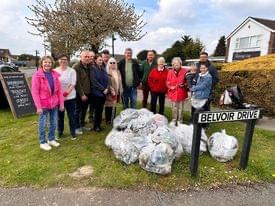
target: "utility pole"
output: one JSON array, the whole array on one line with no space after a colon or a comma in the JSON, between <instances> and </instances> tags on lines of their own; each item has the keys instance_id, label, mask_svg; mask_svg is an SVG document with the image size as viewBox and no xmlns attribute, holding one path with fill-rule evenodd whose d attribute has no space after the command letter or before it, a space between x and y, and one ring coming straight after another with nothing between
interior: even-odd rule
<instances>
[{"instance_id":1,"label":"utility pole","mask_svg":"<svg viewBox=\"0 0 275 206\"><path fill-rule=\"evenodd\" d=\"M116 39L113 33L112 36L112 55L114 58L115 53L114 55L114 42Z\"/></svg>"},{"instance_id":2,"label":"utility pole","mask_svg":"<svg viewBox=\"0 0 275 206\"><path fill-rule=\"evenodd\" d=\"M38 58L39 51L37 50L35 50L35 55L36 69L38 70L39 63Z\"/></svg>"}]
</instances>

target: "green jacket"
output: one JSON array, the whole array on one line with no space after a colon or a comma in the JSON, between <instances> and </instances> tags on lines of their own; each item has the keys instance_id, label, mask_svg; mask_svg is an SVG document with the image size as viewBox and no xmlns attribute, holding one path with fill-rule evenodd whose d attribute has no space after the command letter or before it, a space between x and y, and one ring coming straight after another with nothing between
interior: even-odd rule
<instances>
[{"instance_id":1,"label":"green jacket","mask_svg":"<svg viewBox=\"0 0 275 206\"><path fill-rule=\"evenodd\" d=\"M152 68L157 67L157 62L154 60L151 65L149 64L147 60L144 60L141 65L142 82L143 85L148 85L148 77L150 72Z\"/></svg>"},{"instance_id":2,"label":"green jacket","mask_svg":"<svg viewBox=\"0 0 275 206\"><path fill-rule=\"evenodd\" d=\"M80 62L73 65L73 69L75 69L77 76L77 80L75 88L77 93L79 96L88 95L90 94L91 87L90 84L90 66L89 64L87 68L83 67L85 66Z\"/></svg>"}]
</instances>

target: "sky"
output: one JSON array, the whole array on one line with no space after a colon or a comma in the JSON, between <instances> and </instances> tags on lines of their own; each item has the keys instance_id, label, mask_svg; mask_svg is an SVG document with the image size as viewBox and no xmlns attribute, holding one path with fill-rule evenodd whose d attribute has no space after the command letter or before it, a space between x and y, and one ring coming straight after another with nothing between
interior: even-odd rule
<instances>
[{"instance_id":1,"label":"sky","mask_svg":"<svg viewBox=\"0 0 275 206\"><path fill-rule=\"evenodd\" d=\"M227 36L240 24L249 16L261 18L271 19L275 20L275 7L274 0L187 0L123 0L126 2L135 6L137 14L141 14L145 9L143 20L148 23L142 30L148 34L139 41L133 42L122 42L118 36L115 45L115 53L123 54L125 48L131 47L135 55L143 49L154 49L160 54L172 45L175 41L180 40L182 36L189 35L194 38L199 38L206 47L206 51L212 54L218 42L219 38L223 35ZM35 55L35 50L39 51L40 55L44 55L45 51L43 45L43 38L38 36L33 36L28 32L34 32L36 29L27 24L25 17L30 17L34 14L27 7L35 3L37 0L0 0L1 4L0 9L1 18L0 19L0 48L10 49L12 54L19 54L26 53ZM111 39L106 39L106 44L111 45ZM55 0L45 0L51 4ZM107 49L111 50L111 46L106 46Z\"/></svg>"}]
</instances>

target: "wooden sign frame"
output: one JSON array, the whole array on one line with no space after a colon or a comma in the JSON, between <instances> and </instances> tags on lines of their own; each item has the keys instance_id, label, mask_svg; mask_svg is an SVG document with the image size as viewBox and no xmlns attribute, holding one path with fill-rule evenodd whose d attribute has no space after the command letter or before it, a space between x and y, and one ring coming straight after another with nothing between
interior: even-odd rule
<instances>
[{"instance_id":1,"label":"wooden sign frame","mask_svg":"<svg viewBox=\"0 0 275 206\"><path fill-rule=\"evenodd\" d=\"M0 81L2 85L4 92L5 95L7 99L11 110L14 117L17 118L18 118L24 115L31 114L35 114L35 107L31 108L32 111L26 113L20 114L17 113L19 112L16 112L15 106L13 101L12 100L10 95L10 91L7 85L7 83L4 78L3 75L5 76L10 75L12 76L19 75L21 76L22 74L24 77L24 84L26 84L26 89L27 89L26 93L30 94L30 97L28 94L28 97L32 99L30 101L31 105L34 105L33 99L32 98L30 88L25 76L25 74L20 72L3 72L5 73L0 73Z\"/></svg>"}]
</instances>

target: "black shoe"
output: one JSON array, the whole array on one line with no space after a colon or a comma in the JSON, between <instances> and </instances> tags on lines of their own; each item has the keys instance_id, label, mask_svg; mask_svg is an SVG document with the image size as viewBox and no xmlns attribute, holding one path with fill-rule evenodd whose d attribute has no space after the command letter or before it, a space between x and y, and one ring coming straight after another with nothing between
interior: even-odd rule
<instances>
[{"instance_id":1,"label":"black shoe","mask_svg":"<svg viewBox=\"0 0 275 206\"><path fill-rule=\"evenodd\" d=\"M58 133L58 137L59 139L62 138L63 134L64 133Z\"/></svg>"}]
</instances>

